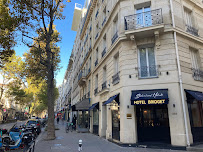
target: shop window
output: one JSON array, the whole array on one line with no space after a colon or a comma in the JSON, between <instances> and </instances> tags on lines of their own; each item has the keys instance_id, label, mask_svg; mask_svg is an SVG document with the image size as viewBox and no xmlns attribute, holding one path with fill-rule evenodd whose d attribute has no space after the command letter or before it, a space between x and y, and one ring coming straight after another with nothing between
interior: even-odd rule
<instances>
[{"instance_id":1,"label":"shop window","mask_svg":"<svg viewBox=\"0 0 203 152\"><path fill-rule=\"evenodd\" d=\"M139 78L145 78L158 77L158 71L155 59L155 52L153 47L142 47L144 48L140 48L139 51Z\"/></svg>"},{"instance_id":2,"label":"shop window","mask_svg":"<svg viewBox=\"0 0 203 152\"><path fill-rule=\"evenodd\" d=\"M201 101L193 100L192 102L188 103L188 106L190 115L191 127L203 127L203 101Z\"/></svg>"}]
</instances>

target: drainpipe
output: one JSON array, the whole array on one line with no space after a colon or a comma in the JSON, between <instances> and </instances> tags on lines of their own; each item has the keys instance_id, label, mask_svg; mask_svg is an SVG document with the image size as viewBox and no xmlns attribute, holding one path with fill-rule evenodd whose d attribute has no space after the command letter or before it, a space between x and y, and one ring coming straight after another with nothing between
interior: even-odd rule
<instances>
[{"instance_id":1,"label":"drainpipe","mask_svg":"<svg viewBox=\"0 0 203 152\"><path fill-rule=\"evenodd\" d=\"M176 31L174 31L174 35L175 47L177 62L178 68L179 84L180 86L181 98L183 110L184 119L185 129L186 134L187 146L190 147L190 143L189 139L188 128L187 120L186 111L185 99L184 95L183 84L182 79L181 68L180 64L179 55L177 41L177 35ZM174 16L173 7L172 0L170 0L171 13L172 19L172 24L174 30L176 26L175 23Z\"/></svg>"}]
</instances>

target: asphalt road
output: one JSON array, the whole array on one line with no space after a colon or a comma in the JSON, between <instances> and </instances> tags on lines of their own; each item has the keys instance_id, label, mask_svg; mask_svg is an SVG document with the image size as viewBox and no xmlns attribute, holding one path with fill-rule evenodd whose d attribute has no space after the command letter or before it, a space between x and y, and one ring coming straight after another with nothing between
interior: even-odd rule
<instances>
[{"instance_id":1,"label":"asphalt road","mask_svg":"<svg viewBox=\"0 0 203 152\"><path fill-rule=\"evenodd\" d=\"M0 124L0 128L3 129L7 129L8 130L12 128L14 124L17 124L18 126L22 124L25 124L26 121L16 121L18 122L12 123Z\"/></svg>"}]
</instances>

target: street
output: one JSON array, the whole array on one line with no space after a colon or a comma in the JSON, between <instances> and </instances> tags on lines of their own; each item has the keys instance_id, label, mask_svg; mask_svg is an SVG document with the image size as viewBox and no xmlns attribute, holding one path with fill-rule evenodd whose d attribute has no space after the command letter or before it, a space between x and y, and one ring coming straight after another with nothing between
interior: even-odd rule
<instances>
[{"instance_id":1,"label":"street","mask_svg":"<svg viewBox=\"0 0 203 152\"><path fill-rule=\"evenodd\" d=\"M56 130L56 139L51 141L47 141L43 139L46 137L46 132L43 132L41 136L36 140L35 152L68 152L77 152L78 150L79 141L81 138L82 142L82 152L135 152L133 151L140 152L184 152L180 150L160 149L141 148L131 147L122 147L110 142L105 139L95 135L88 133L78 133L74 131L73 132L65 133L65 125L60 124L56 126L61 130Z\"/></svg>"},{"instance_id":2,"label":"street","mask_svg":"<svg viewBox=\"0 0 203 152\"><path fill-rule=\"evenodd\" d=\"M3 129L7 129L7 130L11 129L14 124L18 124L16 125L18 126L22 124L25 124L26 121L16 121L18 122L10 123L0 124L0 128Z\"/></svg>"}]
</instances>

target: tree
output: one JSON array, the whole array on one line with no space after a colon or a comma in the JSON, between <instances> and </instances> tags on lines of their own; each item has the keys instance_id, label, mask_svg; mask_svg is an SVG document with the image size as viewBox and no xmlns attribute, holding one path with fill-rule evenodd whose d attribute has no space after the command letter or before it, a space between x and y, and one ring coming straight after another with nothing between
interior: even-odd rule
<instances>
[{"instance_id":1,"label":"tree","mask_svg":"<svg viewBox=\"0 0 203 152\"><path fill-rule=\"evenodd\" d=\"M51 47L51 44L54 39L54 21L57 19L63 19L62 12L65 5L63 5L63 0L11 0L11 4L16 12L16 13L21 15L27 21L26 24L30 27L35 27L37 28L37 32L40 33L40 39L36 39L37 43L37 44L31 45L27 43L27 45L31 47L36 48L36 45L38 44L37 50L39 53L40 57L40 61L39 63L44 66L43 70L46 75L47 90L48 112L48 120L47 139L55 139L54 113L54 73L56 69L55 64L55 60L56 56L55 49ZM25 28L24 30L23 28L24 32L22 35L27 37L28 38L32 38L32 36L28 36L29 32L25 32ZM45 45L44 50L42 49L40 44L42 40L43 41ZM44 56L40 53L45 53L45 56ZM32 25L34 24L35 26Z\"/></svg>"},{"instance_id":2,"label":"tree","mask_svg":"<svg viewBox=\"0 0 203 152\"><path fill-rule=\"evenodd\" d=\"M8 59L14 52L15 51L11 48L15 45L14 37L14 33L15 29L18 25L19 24L19 20L13 15L11 14L8 5L9 7L9 0L0 0L0 20L1 18L0 25L0 68L2 68L4 63L8 61Z\"/></svg>"}]
</instances>

